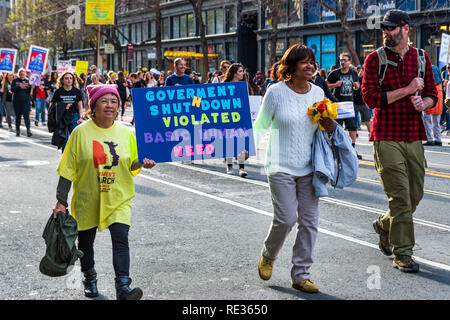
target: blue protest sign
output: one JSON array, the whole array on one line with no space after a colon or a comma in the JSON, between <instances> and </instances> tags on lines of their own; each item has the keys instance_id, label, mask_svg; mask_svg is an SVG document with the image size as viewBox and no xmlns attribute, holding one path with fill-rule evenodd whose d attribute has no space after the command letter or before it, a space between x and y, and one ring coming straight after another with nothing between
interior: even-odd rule
<instances>
[{"instance_id":1,"label":"blue protest sign","mask_svg":"<svg viewBox=\"0 0 450 320\"><path fill-rule=\"evenodd\" d=\"M139 160L142 164L143 158L153 159L157 162L165 162L235 157L247 149L251 157L256 154L255 150L247 86L245 82L228 83L132 89L132 95Z\"/></svg>"}]
</instances>

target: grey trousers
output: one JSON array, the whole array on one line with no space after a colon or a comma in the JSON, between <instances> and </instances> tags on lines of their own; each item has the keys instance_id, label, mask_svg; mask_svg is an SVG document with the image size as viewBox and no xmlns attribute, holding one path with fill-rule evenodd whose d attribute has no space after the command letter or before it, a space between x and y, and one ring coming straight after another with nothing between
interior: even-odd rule
<instances>
[{"instance_id":1,"label":"grey trousers","mask_svg":"<svg viewBox=\"0 0 450 320\"><path fill-rule=\"evenodd\" d=\"M313 251L318 231L318 206L319 198L315 196L314 188L312 184L313 174L301 177L295 176L285 173L280 172L268 176L274 212L274 218L262 250L262 255L269 260L276 260L286 238L294 225L298 222L298 228L292 255L292 261L291 278L294 283L310 278L310 274L309 270L313 262Z\"/></svg>"}]
</instances>

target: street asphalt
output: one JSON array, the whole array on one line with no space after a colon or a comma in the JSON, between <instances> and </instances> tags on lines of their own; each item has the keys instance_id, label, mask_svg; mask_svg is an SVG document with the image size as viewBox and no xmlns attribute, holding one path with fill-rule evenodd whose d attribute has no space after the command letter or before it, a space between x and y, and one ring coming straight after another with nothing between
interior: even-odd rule
<instances>
[{"instance_id":1,"label":"street asphalt","mask_svg":"<svg viewBox=\"0 0 450 320\"><path fill-rule=\"evenodd\" d=\"M383 256L377 246L378 238L372 227L372 222L387 209L387 199L383 191L373 164L372 145L364 131L360 131L357 146L358 153L363 156L357 181L350 187L340 190L329 188L330 196L320 200L319 234L314 252L314 263L311 269L311 279L319 286L320 292L313 295L300 292L291 288L290 278L291 256L296 228L291 231L275 264L272 279L263 282L258 276L257 265L263 242L270 226L273 212L267 180L263 170L262 159L251 157L245 168L249 173L247 179L225 174L225 163L221 160L200 161L192 164L161 163L151 170L144 170L135 179L136 195L132 202L132 226L130 230L131 268L132 286L139 286L144 292L143 299L154 300L351 300L392 300L439 299L450 300L450 209L450 146L446 137L443 147L425 147L428 166L425 181L425 194L415 214L415 257L421 268L418 274L405 274L391 267L392 257ZM32 125L33 138L18 137L4 128L0 130L0 204L2 209L0 215L0 299L13 300L84 300L79 261L69 275L52 279L40 273L38 265L46 250L42 232L56 202L55 194L58 177L56 170L61 154L50 142L50 136L45 127ZM115 300L114 276L110 235L107 230L96 235L95 252L100 299ZM123 123L130 127L128 116Z\"/></svg>"}]
</instances>

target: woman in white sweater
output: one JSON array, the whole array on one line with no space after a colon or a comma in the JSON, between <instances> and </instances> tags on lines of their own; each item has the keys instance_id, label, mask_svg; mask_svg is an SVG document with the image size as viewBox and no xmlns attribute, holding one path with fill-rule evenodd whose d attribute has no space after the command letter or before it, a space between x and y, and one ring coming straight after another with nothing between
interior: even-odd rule
<instances>
[{"instance_id":1,"label":"woman in white sweater","mask_svg":"<svg viewBox=\"0 0 450 320\"><path fill-rule=\"evenodd\" d=\"M274 218L264 243L258 266L259 275L264 280L270 279L274 262L285 240L295 223L299 224L293 252L291 276L293 288L310 293L318 292L318 287L310 279L309 270L313 262L313 251L318 229L318 199L315 195L312 183L311 148L313 137L318 125L311 122L307 114L308 108L325 97L322 89L309 82L315 70L315 56L313 51L304 45L295 44L288 49L282 58L278 72L279 76L279 82L271 86L265 94L259 114L254 126L257 147L265 130L270 129L270 136L265 165L267 171L274 211ZM328 132L333 132L336 126L333 120L327 119L320 122Z\"/></svg>"}]
</instances>

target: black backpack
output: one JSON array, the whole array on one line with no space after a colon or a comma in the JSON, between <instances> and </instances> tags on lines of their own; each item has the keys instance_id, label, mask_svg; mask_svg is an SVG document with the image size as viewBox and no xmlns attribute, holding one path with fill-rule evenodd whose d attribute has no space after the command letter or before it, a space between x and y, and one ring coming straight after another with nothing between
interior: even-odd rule
<instances>
[{"instance_id":1,"label":"black backpack","mask_svg":"<svg viewBox=\"0 0 450 320\"><path fill-rule=\"evenodd\" d=\"M389 64L395 67L399 66L398 65L397 63L392 61L388 60L384 47L381 47L376 50L379 58L379 73L378 71L379 79L380 86L381 88L386 72L387 68ZM425 58L424 51L423 49L417 49L418 53L418 77L424 78L425 74L426 62Z\"/></svg>"}]
</instances>

